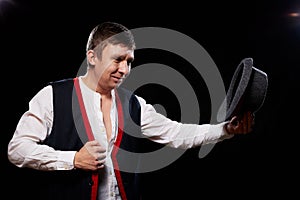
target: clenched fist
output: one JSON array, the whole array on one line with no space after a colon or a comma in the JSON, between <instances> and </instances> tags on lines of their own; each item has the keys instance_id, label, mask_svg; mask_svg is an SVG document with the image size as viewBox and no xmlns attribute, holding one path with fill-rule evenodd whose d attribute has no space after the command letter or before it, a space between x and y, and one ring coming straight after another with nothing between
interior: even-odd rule
<instances>
[{"instance_id":1,"label":"clenched fist","mask_svg":"<svg viewBox=\"0 0 300 200\"><path fill-rule=\"evenodd\" d=\"M104 166L105 161L106 157L106 150L105 148L101 146L99 142L95 140L91 141L89 141L75 154L74 163L74 167L78 169L91 170L95 170L103 168Z\"/></svg>"}]
</instances>

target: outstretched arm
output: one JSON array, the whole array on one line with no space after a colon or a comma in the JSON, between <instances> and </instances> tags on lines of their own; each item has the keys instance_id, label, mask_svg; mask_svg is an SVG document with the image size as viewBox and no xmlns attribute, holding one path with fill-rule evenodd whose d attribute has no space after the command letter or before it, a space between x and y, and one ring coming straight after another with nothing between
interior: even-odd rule
<instances>
[{"instance_id":1,"label":"outstretched arm","mask_svg":"<svg viewBox=\"0 0 300 200\"><path fill-rule=\"evenodd\" d=\"M170 119L156 112L153 106L149 104L147 104L145 100L139 97L138 98L141 105L141 124L142 134L147 137L151 140L158 143L167 145L172 147L186 149L202 145L209 144L213 144L226 139L233 137L234 133L241 129L240 124L236 125L234 123L236 119L231 122L232 123L226 121L216 124L193 124L181 123ZM226 131L227 127L229 129ZM230 123L230 125L227 124Z\"/></svg>"}]
</instances>

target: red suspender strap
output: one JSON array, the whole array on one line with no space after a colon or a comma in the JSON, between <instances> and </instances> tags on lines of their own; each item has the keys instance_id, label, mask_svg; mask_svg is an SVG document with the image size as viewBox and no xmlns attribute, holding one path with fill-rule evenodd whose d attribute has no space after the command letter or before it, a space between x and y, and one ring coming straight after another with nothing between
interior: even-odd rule
<instances>
[{"instance_id":1,"label":"red suspender strap","mask_svg":"<svg viewBox=\"0 0 300 200\"><path fill-rule=\"evenodd\" d=\"M123 184L122 178L120 172L120 171L116 157L118 150L120 146L123 134L124 123L123 116L123 112L121 102L117 92L117 90L115 90L117 106L118 114L118 133L114 147L112 153L112 157L114 168L115 173L119 188L119 191L123 200L127 200L126 194L125 191Z\"/></svg>"},{"instance_id":2,"label":"red suspender strap","mask_svg":"<svg viewBox=\"0 0 300 200\"><path fill-rule=\"evenodd\" d=\"M80 108L83 120L87 135L89 140L94 140L94 138L88 119L87 114L85 109L83 100L82 95L80 88L78 77L74 78L74 84ZM97 172L92 174L92 179L93 183L91 193L91 200L95 200L97 199L98 183L98 174Z\"/></svg>"}]
</instances>

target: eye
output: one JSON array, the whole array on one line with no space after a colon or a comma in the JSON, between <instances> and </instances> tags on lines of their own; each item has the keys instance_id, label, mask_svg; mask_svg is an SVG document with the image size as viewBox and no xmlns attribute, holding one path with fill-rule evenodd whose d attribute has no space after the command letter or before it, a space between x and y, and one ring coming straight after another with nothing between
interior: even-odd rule
<instances>
[{"instance_id":1,"label":"eye","mask_svg":"<svg viewBox=\"0 0 300 200\"><path fill-rule=\"evenodd\" d=\"M123 61L123 59L119 57L114 60L116 61L114 62L119 63Z\"/></svg>"},{"instance_id":2,"label":"eye","mask_svg":"<svg viewBox=\"0 0 300 200\"><path fill-rule=\"evenodd\" d=\"M130 58L130 59L127 60L127 65L130 66L133 61L134 60Z\"/></svg>"}]
</instances>

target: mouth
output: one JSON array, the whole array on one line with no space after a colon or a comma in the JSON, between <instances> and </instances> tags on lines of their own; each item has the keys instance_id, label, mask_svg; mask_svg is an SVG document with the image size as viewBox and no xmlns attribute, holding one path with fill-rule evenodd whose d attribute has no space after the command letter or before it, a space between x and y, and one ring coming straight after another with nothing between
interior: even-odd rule
<instances>
[{"instance_id":1,"label":"mouth","mask_svg":"<svg viewBox=\"0 0 300 200\"><path fill-rule=\"evenodd\" d=\"M118 83L122 81L123 78L121 77L115 76L111 76L114 82Z\"/></svg>"}]
</instances>

